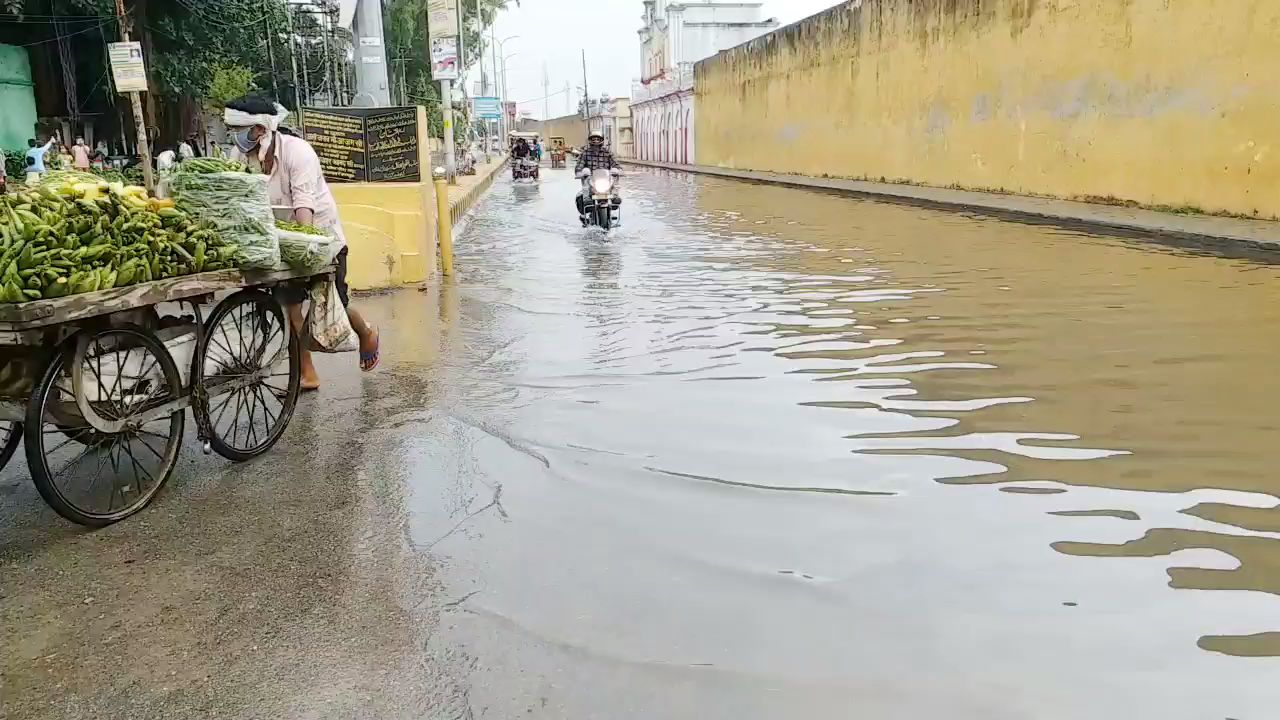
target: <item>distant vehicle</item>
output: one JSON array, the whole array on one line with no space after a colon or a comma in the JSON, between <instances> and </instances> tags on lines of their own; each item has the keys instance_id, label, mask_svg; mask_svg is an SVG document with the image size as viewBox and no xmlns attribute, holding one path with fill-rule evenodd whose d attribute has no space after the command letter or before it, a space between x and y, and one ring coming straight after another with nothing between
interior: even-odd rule
<instances>
[{"instance_id":1,"label":"distant vehicle","mask_svg":"<svg viewBox=\"0 0 1280 720\"><path fill-rule=\"evenodd\" d=\"M526 159L512 157L512 180L538 180L540 165L531 155ZM530 147L540 140L540 134L536 132L513 131L508 134L508 149L513 151L518 141L523 139Z\"/></svg>"},{"instance_id":2,"label":"distant vehicle","mask_svg":"<svg viewBox=\"0 0 1280 720\"><path fill-rule=\"evenodd\" d=\"M564 137L555 136L550 138L550 156L552 168L562 168L566 167L566 146Z\"/></svg>"}]
</instances>

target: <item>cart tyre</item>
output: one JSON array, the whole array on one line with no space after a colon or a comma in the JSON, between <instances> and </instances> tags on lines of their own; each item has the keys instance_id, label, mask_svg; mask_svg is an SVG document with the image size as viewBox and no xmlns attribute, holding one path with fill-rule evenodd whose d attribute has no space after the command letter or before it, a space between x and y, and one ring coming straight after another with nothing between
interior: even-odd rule
<instances>
[{"instance_id":1,"label":"cart tyre","mask_svg":"<svg viewBox=\"0 0 1280 720\"><path fill-rule=\"evenodd\" d=\"M8 427L0 431L3 435L3 445L0 445L0 470L7 466L12 457L21 443L24 435L24 428L23 423L14 421L5 421L0 423L0 427L7 425Z\"/></svg>"},{"instance_id":2,"label":"cart tyre","mask_svg":"<svg viewBox=\"0 0 1280 720\"><path fill-rule=\"evenodd\" d=\"M201 393L193 405L197 420L211 448L221 456L234 462L247 461L268 451L279 439L291 421L299 397L301 375L299 338L288 325L283 307L271 294L255 289L245 289L227 298L217 306L207 322L194 360L193 377L198 374L207 387L210 349L218 347L217 332L222 323L234 314L244 315L246 305L256 305L257 309L268 314L288 338L288 379L283 395L270 391L282 405L272 426L265 428L261 441L255 434L252 445L247 434L243 444L235 437L236 433L233 429L229 439L215 426L221 424L218 396L210 398ZM260 389L252 401L266 401ZM266 384L261 382L250 387L261 388Z\"/></svg>"},{"instance_id":3,"label":"cart tyre","mask_svg":"<svg viewBox=\"0 0 1280 720\"><path fill-rule=\"evenodd\" d=\"M33 484L47 504L67 520L89 527L102 527L119 521L145 508L166 484L176 466L185 424L185 411L177 410L168 417L169 430L163 454L157 456L161 463L156 470L152 487L120 510L97 512L76 506L53 480L63 471L51 472L46 453L58 449L61 445L51 450L45 447L46 434L64 438L86 448L91 446L76 440L66 433L62 426L46 420L46 409L61 377L70 362L74 361L76 344L73 339L57 352L32 392L24 425L25 452ZM135 326L127 326L98 331L81 331L90 336L90 343L111 335L124 335L155 357L171 400L180 398L184 391L176 364L165 346L151 331ZM108 440L120 435L100 435Z\"/></svg>"}]
</instances>

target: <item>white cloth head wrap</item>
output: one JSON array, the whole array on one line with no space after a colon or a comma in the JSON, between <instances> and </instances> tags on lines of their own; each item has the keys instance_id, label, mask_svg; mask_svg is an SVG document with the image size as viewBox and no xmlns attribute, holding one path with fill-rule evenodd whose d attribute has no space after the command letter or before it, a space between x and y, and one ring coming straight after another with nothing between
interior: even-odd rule
<instances>
[{"instance_id":1,"label":"white cloth head wrap","mask_svg":"<svg viewBox=\"0 0 1280 720\"><path fill-rule=\"evenodd\" d=\"M253 114L227 107L224 111L224 122L228 127L243 128L261 125L273 132L287 119L291 112L276 102L275 107L275 114Z\"/></svg>"},{"instance_id":2,"label":"white cloth head wrap","mask_svg":"<svg viewBox=\"0 0 1280 720\"><path fill-rule=\"evenodd\" d=\"M231 128L243 128L257 126L264 126L270 131L259 140L258 151L259 160L265 160L269 153L275 133L279 127L290 115L290 111L278 103L274 103L275 114L253 114L228 107L224 109L224 124Z\"/></svg>"}]
</instances>

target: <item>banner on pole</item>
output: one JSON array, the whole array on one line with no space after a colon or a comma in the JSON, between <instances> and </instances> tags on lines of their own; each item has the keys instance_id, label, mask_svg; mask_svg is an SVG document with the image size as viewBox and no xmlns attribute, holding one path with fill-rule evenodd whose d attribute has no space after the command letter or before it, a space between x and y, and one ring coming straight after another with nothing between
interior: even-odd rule
<instances>
[{"instance_id":1,"label":"banner on pole","mask_svg":"<svg viewBox=\"0 0 1280 720\"><path fill-rule=\"evenodd\" d=\"M433 37L431 41L432 76L434 80L456 80L459 76L459 65L457 37Z\"/></svg>"},{"instance_id":2,"label":"banner on pole","mask_svg":"<svg viewBox=\"0 0 1280 720\"><path fill-rule=\"evenodd\" d=\"M434 80L455 80L459 78L460 71L459 44L459 23L458 0L428 0L427 8L428 20L428 29L431 52L432 76Z\"/></svg>"},{"instance_id":3,"label":"banner on pole","mask_svg":"<svg viewBox=\"0 0 1280 720\"><path fill-rule=\"evenodd\" d=\"M108 48L114 83L118 92L124 93L133 92L147 92L148 88L146 70L141 45L139 41L110 43Z\"/></svg>"},{"instance_id":4,"label":"banner on pole","mask_svg":"<svg viewBox=\"0 0 1280 720\"><path fill-rule=\"evenodd\" d=\"M437 38L452 37L456 38L459 34L459 23L458 0L428 0L427 9L429 38L433 40Z\"/></svg>"}]
</instances>

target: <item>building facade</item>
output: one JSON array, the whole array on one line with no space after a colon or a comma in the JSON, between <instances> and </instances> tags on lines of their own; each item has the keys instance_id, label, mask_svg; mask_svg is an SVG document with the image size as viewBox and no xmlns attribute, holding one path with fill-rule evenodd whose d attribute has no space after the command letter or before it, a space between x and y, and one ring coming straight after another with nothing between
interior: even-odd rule
<instances>
[{"instance_id":1,"label":"building facade","mask_svg":"<svg viewBox=\"0 0 1280 720\"><path fill-rule=\"evenodd\" d=\"M642 76L634 85L630 104L634 137L633 157L645 160L685 164L693 163L694 155L694 63L778 28L777 19L761 19L763 3L720 0L677 1L669 0L644 0L643 27L638 31L640 39Z\"/></svg>"},{"instance_id":2,"label":"building facade","mask_svg":"<svg viewBox=\"0 0 1280 720\"><path fill-rule=\"evenodd\" d=\"M618 158L635 158L633 122L630 98L614 98L598 104L599 112L587 120L589 130L602 133L606 143Z\"/></svg>"}]
</instances>

